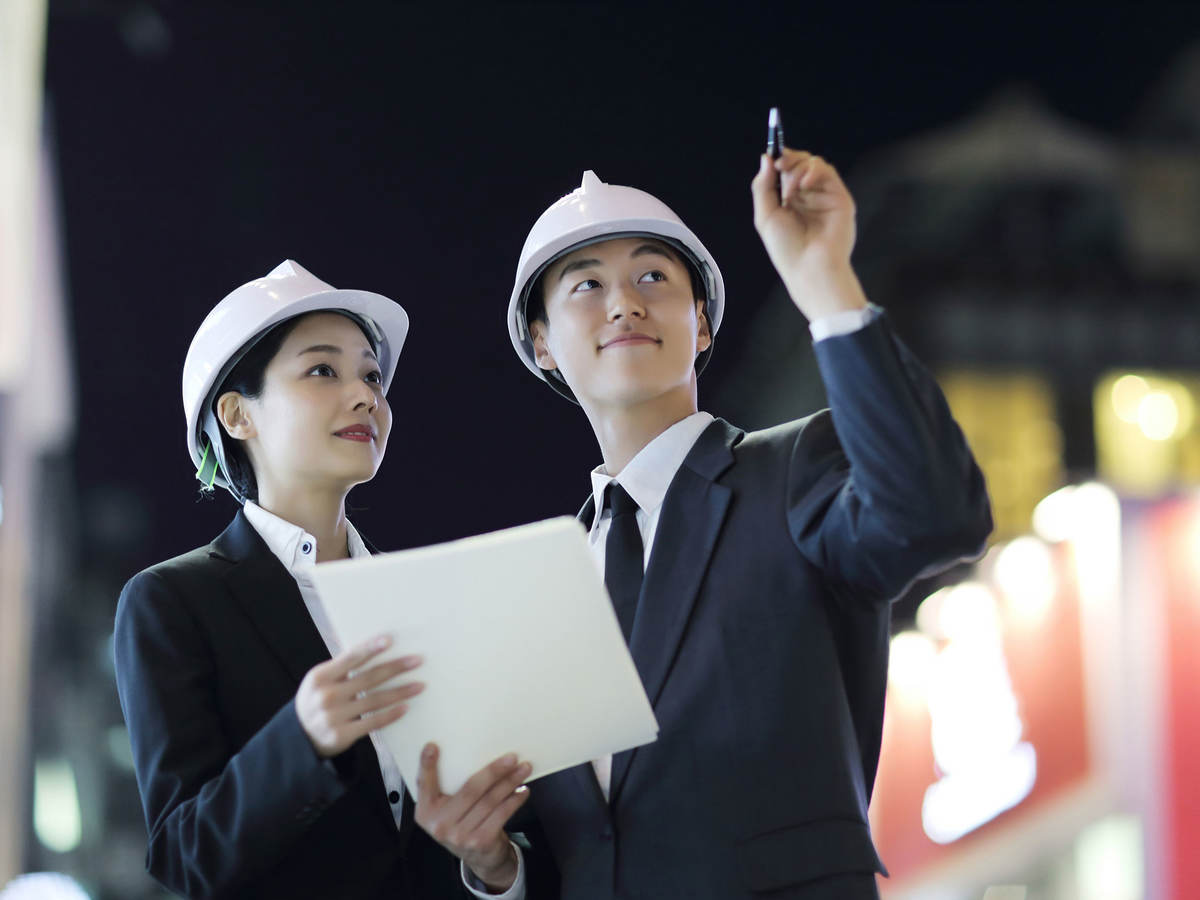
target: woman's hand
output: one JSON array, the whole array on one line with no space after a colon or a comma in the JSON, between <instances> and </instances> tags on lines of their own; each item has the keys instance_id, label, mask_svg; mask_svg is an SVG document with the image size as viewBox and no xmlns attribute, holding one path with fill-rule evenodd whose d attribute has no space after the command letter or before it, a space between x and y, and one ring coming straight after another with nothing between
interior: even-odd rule
<instances>
[{"instance_id":1,"label":"woman's hand","mask_svg":"<svg viewBox=\"0 0 1200 900\"><path fill-rule=\"evenodd\" d=\"M498 759L468 779L459 792L452 796L441 793L437 769L438 747L430 743L423 749L418 780L418 798L415 815L417 823L439 843L456 856L493 892L504 892L512 886L518 871L517 857L503 826L529 797L529 790L521 786L532 770L528 762L521 763L512 755Z\"/></svg>"},{"instance_id":2,"label":"woman's hand","mask_svg":"<svg viewBox=\"0 0 1200 900\"><path fill-rule=\"evenodd\" d=\"M420 681L380 690L373 689L395 677L417 667L422 660L417 656L407 656L362 669L368 661L391 645L390 637L378 637L312 668L302 680L294 702L301 725L319 755L328 759L344 751L360 738L401 718L407 710L406 700L420 693L425 687Z\"/></svg>"}]
</instances>

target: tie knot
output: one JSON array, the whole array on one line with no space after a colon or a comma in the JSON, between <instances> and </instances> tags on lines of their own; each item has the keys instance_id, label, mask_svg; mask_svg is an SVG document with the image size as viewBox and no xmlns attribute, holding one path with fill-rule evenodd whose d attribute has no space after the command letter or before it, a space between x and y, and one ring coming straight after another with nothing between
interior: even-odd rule
<instances>
[{"instance_id":1,"label":"tie knot","mask_svg":"<svg viewBox=\"0 0 1200 900\"><path fill-rule=\"evenodd\" d=\"M639 508L637 503L619 483L611 482L606 490L606 502L614 517L627 513L635 513Z\"/></svg>"}]
</instances>

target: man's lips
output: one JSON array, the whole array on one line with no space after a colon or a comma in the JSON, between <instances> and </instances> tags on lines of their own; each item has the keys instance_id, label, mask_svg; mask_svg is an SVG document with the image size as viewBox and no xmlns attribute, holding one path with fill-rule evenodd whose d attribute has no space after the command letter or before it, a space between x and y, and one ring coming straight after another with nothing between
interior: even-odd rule
<instances>
[{"instance_id":1,"label":"man's lips","mask_svg":"<svg viewBox=\"0 0 1200 900\"><path fill-rule=\"evenodd\" d=\"M604 342L600 345L600 349L605 349L611 347L616 347L650 343L657 344L661 342L658 339L644 334L633 332L625 332L614 337Z\"/></svg>"},{"instance_id":2,"label":"man's lips","mask_svg":"<svg viewBox=\"0 0 1200 900\"><path fill-rule=\"evenodd\" d=\"M370 442L376 438L376 433L374 429L369 426L357 425L349 426L333 433L335 436L349 440L364 442Z\"/></svg>"}]
</instances>

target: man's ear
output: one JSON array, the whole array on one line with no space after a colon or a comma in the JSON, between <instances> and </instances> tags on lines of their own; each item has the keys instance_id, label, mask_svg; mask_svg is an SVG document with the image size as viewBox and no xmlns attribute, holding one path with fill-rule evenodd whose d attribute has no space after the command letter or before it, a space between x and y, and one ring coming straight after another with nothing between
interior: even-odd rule
<instances>
[{"instance_id":1,"label":"man's ear","mask_svg":"<svg viewBox=\"0 0 1200 900\"><path fill-rule=\"evenodd\" d=\"M708 349L712 343L712 337L707 315L706 310L706 301L697 299L696 304L697 321L698 325L697 332L697 352L700 353Z\"/></svg>"},{"instance_id":2,"label":"man's ear","mask_svg":"<svg viewBox=\"0 0 1200 900\"><path fill-rule=\"evenodd\" d=\"M539 368L548 371L559 368L548 347L546 336L546 323L539 319L529 323L530 334L533 342L535 361Z\"/></svg>"},{"instance_id":3,"label":"man's ear","mask_svg":"<svg viewBox=\"0 0 1200 900\"><path fill-rule=\"evenodd\" d=\"M221 395L217 402L216 409L217 417L225 431L230 437L239 440L246 440L255 436L257 432L249 416L247 406L247 399L239 393L234 391L230 391Z\"/></svg>"}]
</instances>

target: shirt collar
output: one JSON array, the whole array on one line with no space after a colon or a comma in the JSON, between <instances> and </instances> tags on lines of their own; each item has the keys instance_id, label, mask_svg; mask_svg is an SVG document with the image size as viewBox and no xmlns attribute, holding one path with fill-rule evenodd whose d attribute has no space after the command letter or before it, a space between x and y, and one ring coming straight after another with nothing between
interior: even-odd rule
<instances>
[{"instance_id":1,"label":"shirt collar","mask_svg":"<svg viewBox=\"0 0 1200 900\"><path fill-rule=\"evenodd\" d=\"M252 501L247 501L243 506L244 515L274 554L289 572L294 573L298 570L314 565L317 557L317 545L315 537L299 527L264 509ZM370 554L353 524L347 521L348 550L351 558L357 558Z\"/></svg>"},{"instance_id":2,"label":"shirt collar","mask_svg":"<svg viewBox=\"0 0 1200 900\"><path fill-rule=\"evenodd\" d=\"M678 469L700 435L715 418L709 413L697 412L675 423L652 440L615 476L609 475L603 463L592 470L591 475L594 502L597 513L593 520L593 529L598 527L605 489L612 480L619 482L646 514L653 514L663 502L666 492Z\"/></svg>"}]
</instances>

